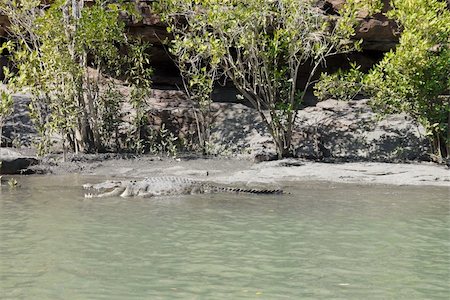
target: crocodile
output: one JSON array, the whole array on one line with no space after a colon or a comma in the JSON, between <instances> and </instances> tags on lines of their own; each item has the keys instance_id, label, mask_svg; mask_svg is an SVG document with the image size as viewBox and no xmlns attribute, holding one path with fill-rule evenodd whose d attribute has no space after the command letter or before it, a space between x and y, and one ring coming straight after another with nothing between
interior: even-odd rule
<instances>
[{"instance_id":1,"label":"crocodile","mask_svg":"<svg viewBox=\"0 0 450 300\"><path fill-rule=\"evenodd\" d=\"M142 180L110 180L96 184L84 184L82 188L95 191L97 193L89 193L85 194L85 198L110 197L116 196L127 197L137 196L146 198L150 197L166 195L182 195L197 194L221 192L238 193L265 194L282 194L284 190L278 189L246 189L234 187L229 187L221 186L206 182L188 178L174 177L149 177Z\"/></svg>"}]
</instances>

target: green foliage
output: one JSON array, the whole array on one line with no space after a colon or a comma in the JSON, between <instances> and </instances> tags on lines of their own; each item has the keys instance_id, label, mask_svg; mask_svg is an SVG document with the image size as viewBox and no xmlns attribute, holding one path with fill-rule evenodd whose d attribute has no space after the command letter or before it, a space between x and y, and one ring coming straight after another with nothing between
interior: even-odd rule
<instances>
[{"instance_id":1,"label":"green foliage","mask_svg":"<svg viewBox=\"0 0 450 300\"><path fill-rule=\"evenodd\" d=\"M431 0L392 0L391 4L392 8L386 15L397 21L402 29L402 33L397 47L385 55L383 59L365 76L355 67L347 73L339 72L330 76L322 76L322 81L316 86L316 95L322 98L331 97L349 98L361 88L372 97L372 105L379 111L386 114L401 112L406 112L425 127L432 140L434 154L439 158L450 155L449 127L450 117L449 97L450 85L449 75L450 65L450 13L446 6L445 1ZM346 88L350 92L344 96Z\"/></svg>"},{"instance_id":2,"label":"green foliage","mask_svg":"<svg viewBox=\"0 0 450 300\"><path fill-rule=\"evenodd\" d=\"M158 131L155 131L150 134L150 152L156 154L160 154L171 157L175 158L178 153L178 142L177 144L178 139L175 135L166 128L163 123Z\"/></svg>"},{"instance_id":3,"label":"green foliage","mask_svg":"<svg viewBox=\"0 0 450 300\"><path fill-rule=\"evenodd\" d=\"M13 110L13 106L14 102L12 96L8 93L5 91L0 91L0 120L2 120L12 114Z\"/></svg>"},{"instance_id":4,"label":"green foliage","mask_svg":"<svg viewBox=\"0 0 450 300\"><path fill-rule=\"evenodd\" d=\"M10 178L8 181L8 186L11 188L18 188L16 187L20 186L18 182L15 178Z\"/></svg>"},{"instance_id":5,"label":"green foliage","mask_svg":"<svg viewBox=\"0 0 450 300\"><path fill-rule=\"evenodd\" d=\"M352 62L350 70L345 70L339 69L336 73L330 74L326 73L322 73L320 77L319 82L314 85L314 95L320 100L324 100L334 98L341 100L350 100L359 95L364 94L364 88L363 81L365 74L359 70L361 68Z\"/></svg>"},{"instance_id":6,"label":"green foliage","mask_svg":"<svg viewBox=\"0 0 450 300\"><path fill-rule=\"evenodd\" d=\"M121 17L124 12L137 16L131 6L120 1L98 1L89 6L81 6L78 0L57 0L52 3L48 9L43 9L40 5L40 1L30 1L25 5L14 1L0 3L0 12L8 16L12 24L10 29L14 42L6 45L12 54L12 60L17 70L14 74L8 70L7 74L10 86L18 90L25 89L33 95L30 107L31 115L41 136L39 149L43 152L47 151L50 145L50 136L55 133L61 135L64 151L69 144L75 151L93 152L103 150L107 144L114 140L118 149L118 133L121 95L110 75L122 75L129 80L132 91L132 103L142 102L151 84L150 78L152 70L148 67L149 59L147 53L149 45L137 40L127 39L125 35L125 25ZM128 55L122 54L128 51Z\"/></svg>"},{"instance_id":7,"label":"green foliage","mask_svg":"<svg viewBox=\"0 0 450 300\"><path fill-rule=\"evenodd\" d=\"M399 44L395 50L387 54L384 58L368 75L366 82L374 96L374 105L386 113L401 111L406 112L421 123L426 128L433 140L434 152L438 157L449 156L449 120L450 110L448 97L440 97L440 95L449 94L450 88L449 81L450 59L450 11L446 8L446 1L428 0L413 0L401 1L395 0L391 2L393 8L387 15L399 22L403 29Z\"/></svg>"},{"instance_id":8,"label":"green foliage","mask_svg":"<svg viewBox=\"0 0 450 300\"><path fill-rule=\"evenodd\" d=\"M103 140L105 145L109 145L111 148L115 148L116 152L120 150L120 136L119 131L122 120L121 107L123 103L124 96L117 88L113 82L109 82L104 86L104 90L100 96L100 100L97 107L98 115L101 116L101 120L99 126L100 135Z\"/></svg>"},{"instance_id":9,"label":"green foliage","mask_svg":"<svg viewBox=\"0 0 450 300\"><path fill-rule=\"evenodd\" d=\"M240 92L260 113L274 139L279 157L291 155L292 128L295 124L297 111L306 91L311 87L313 75L328 56L354 50L359 44L348 40L355 31L357 10L368 2L363 1L349 0L342 11L343 18L333 19L319 12L315 5L316 1L294 0L278 0L274 1L256 0L238 1L200 0L196 1L182 0L164 0L157 3L156 8L163 13L164 20L171 24L170 30L175 36L174 52L178 54L181 62L190 62L188 67L181 66L182 71L198 64L194 74L200 76L201 80L195 81L195 76L189 76L189 82L194 81L192 85L202 82L199 86L200 93L206 97L211 82L205 81L205 75L219 67ZM306 64L312 64L310 75L303 87L297 87L299 68ZM269 114L263 113L268 108ZM216 79L210 75L209 80Z\"/></svg>"},{"instance_id":10,"label":"green foliage","mask_svg":"<svg viewBox=\"0 0 450 300\"><path fill-rule=\"evenodd\" d=\"M0 91L0 145L1 147L2 137L2 129L4 125L5 119L12 114L14 109L13 105L14 103L13 99L11 95L5 91Z\"/></svg>"},{"instance_id":11,"label":"green foliage","mask_svg":"<svg viewBox=\"0 0 450 300\"><path fill-rule=\"evenodd\" d=\"M119 50L116 46L116 44L123 44L125 41L125 37L124 33L125 25L119 18L120 10L120 6L116 4L112 4L105 6L99 4L95 4L88 9L82 9L80 18L79 18L76 31L74 34L75 52L80 53L88 52L91 55L98 61L102 59L105 64L112 64L115 62L108 59L119 57Z\"/></svg>"},{"instance_id":12,"label":"green foliage","mask_svg":"<svg viewBox=\"0 0 450 300\"><path fill-rule=\"evenodd\" d=\"M127 50L128 55L127 56L122 63L125 68L125 75L129 84L133 86L149 90L152 83L151 78L153 74L153 69L149 68L150 60L150 55L147 53L151 46L151 44L142 41L138 39L130 40Z\"/></svg>"},{"instance_id":13,"label":"green foliage","mask_svg":"<svg viewBox=\"0 0 450 300\"><path fill-rule=\"evenodd\" d=\"M220 51L217 51L218 47L216 39L208 39L209 44L205 44L203 39L209 35L207 26L190 26L194 24L180 19L175 15L171 15L176 11L172 10L174 6L180 4L175 2L161 2L156 5L163 18L169 24L168 31L173 34L173 38L170 42L170 51L173 55L173 58L179 69L182 77L185 91L187 95L195 104L194 113L197 124L197 133L199 141L200 150L205 154L210 154L208 145L210 137L211 116L210 115L210 106L212 102L211 95L213 91L215 82L218 78L219 59ZM194 8L195 4L184 2L185 9L190 9Z\"/></svg>"},{"instance_id":14,"label":"green foliage","mask_svg":"<svg viewBox=\"0 0 450 300\"><path fill-rule=\"evenodd\" d=\"M151 77L153 73L153 70L147 67L150 62L150 58L147 51L150 46L148 43L143 43L139 41L130 44L128 51L131 54L125 59L124 64L126 68L125 74L131 87L130 102L135 112L132 122L132 126L129 138L127 143L129 148L137 153L143 153L148 147L149 142L144 140L144 126L146 122L144 107L146 107L146 100L151 88Z\"/></svg>"}]
</instances>

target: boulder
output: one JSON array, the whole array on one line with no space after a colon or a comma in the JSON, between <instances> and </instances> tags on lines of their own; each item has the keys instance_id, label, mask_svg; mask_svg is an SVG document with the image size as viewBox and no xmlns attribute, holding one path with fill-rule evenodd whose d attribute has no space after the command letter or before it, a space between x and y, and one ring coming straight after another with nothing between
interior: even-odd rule
<instances>
[{"instance_id":1,"label":"boulder","mask_svg":"<svg viewBox=\"0 0 450 300\"><path fill-rule=\"evenodd\" d=\"M358 13L359 24L356 30L355 39L363 39L362 49L366 50L386 52L393 48L398 42L398 36L399 28L395 22L387 18L381 13L373 15L369 15L367 11L362 11ZM345 0L329 0L327 1L322 1L321 6L326 13L332 15L339 15L339 11L345 3ZM389 4L390 0L383 0L384 7L382 12L385 12L391 8Z\"/></svg>"},{"instance_id":2,"label":"boulder","mask_svg":"<svg viewBox=\"0 0 450 300\"><path fill-rule=\"evenodd\" d=\"M20 153L10 149L6 148L0 148L0 174L25 174L30 172L28 169L29 167L38 163L38 161L35 157L25 156Z\"/></svg>"},{"instance_id":3,"label":"boulder","mask_svg":"<svg viewBox=\"0 0 450 300\"><path fill-rule=\"evenodd\" d=\"M344 101L330 99L299 111L299 117L294 130L293 139L293 146L297 157L317 160L336 161L383 161L390 162L410 160L427 160L430 149L430 145L423 128L404 114L389 115L380 120L376 112L372 111L367 99ZM210 106L212 110L211 127L211 149L213 154L224 155L234 154L248 156L257 161L273 160L275 156L275 149L271 136L257 111L241 104L231 103L214 103ZM192 106L177 106L177 101L156 102L148 112L149 125L153 130L157 130L163 126L184 141L195 142L197 140L196 121Z\"/></svg>"},{"instance_id":4,"label":"boulder","mask_svg":"<svg viewBox=\"0 0 450 300\"><path fill-rule=\"evenodd\" d=\"M405 114L396 114L387 116L380 120L379 115L371 109L367 99L347 101L338 101L331 99L320 103L315 107L309 107L299 112L299 116L295 133L294 143L297 156L312 159L339 161L355 160L392 162L410 160L427 160L430 149L429 141L426 136L424 128L415 122Z\"/></svg>"},{"instance_id":5,"label":"boulder","mask_svg":"<svg viewBox=\"0 0 450 300\"><path fill-rule=\"evenodd\" d=\"M34 124L30 118L29 109L29 104L31 100L30 95L24 94L13 94L14 106L14 110L12 114L5 118L5 123L3 126L1 142L0 147L14 147L18 148L23 147L30 147L37 134ZM7 88L4 85L0 84L0 91Z\"/></svg>"}]
</instances>

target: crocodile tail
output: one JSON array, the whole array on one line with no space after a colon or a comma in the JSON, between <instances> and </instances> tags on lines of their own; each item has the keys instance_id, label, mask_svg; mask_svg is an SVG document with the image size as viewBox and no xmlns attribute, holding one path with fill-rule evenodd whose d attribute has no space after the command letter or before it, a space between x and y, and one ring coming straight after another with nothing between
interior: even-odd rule
<instances>
[{"instance_id":1,"label":"crocodile tail","mask_svg":"<svg viewBox=\"0 0 450 300\"><path fill-rule=\"evenodd\" d=\"M270 189L272 190L266 189L247 189L243 188L225 187L216 187L216 188L218 191L234 193L241 193L260 194L282 194L284 193L283 190L279 189Z\"/></svg>"}]
</instances>

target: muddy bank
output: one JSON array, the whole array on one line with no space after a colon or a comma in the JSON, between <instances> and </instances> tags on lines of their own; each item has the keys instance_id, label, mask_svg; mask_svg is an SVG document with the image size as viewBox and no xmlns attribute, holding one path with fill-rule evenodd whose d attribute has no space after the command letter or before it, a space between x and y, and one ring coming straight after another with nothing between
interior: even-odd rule
<instances>
[{"instance_id":1,"label":"muddy bank","mask_svg":"<svg viewBox=\"0 0 450 300\"><path fill-rule=\"evenodd\" d=\"M201 158L194 156L186 156L175 159L150 156L116 155L110 154L106 155L86 155L78 157L73 157L69 162L62 162L59 157L47 158L40 165L31 167L39 173L64 174L75 174L90 175L96 178L143 178L149 176L172 176L189 177L199 180L212 181L227 184L238 183L242 185L255 186L259 185L277 187L308 181L321 181L345 183L438 186L449 187L449 198L450 196L450 173L448 167L429 163L419 163L403 164L364 162L342 163L323 163L297 159L288 159L276 161L256 163L249 160L232 158Z\"/></svg>"}]
</instances>

